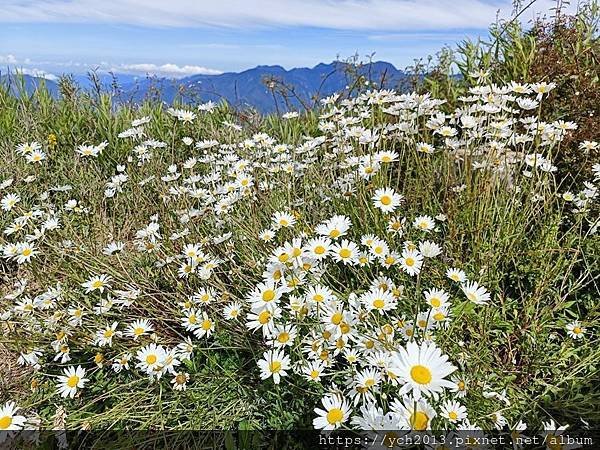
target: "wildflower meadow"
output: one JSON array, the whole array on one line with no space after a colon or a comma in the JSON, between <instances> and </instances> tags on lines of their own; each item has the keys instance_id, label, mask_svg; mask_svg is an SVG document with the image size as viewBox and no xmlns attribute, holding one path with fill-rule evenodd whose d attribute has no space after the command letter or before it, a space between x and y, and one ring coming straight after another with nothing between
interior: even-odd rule
<instances>
[{"instance_id":1,"label":"wildflower meadow","mask_svg":"<svg viewBox=\"0 0 600 450\"><path fill-rule=\"evenodd\" d=\"M0 429L5 440L20 429L110 430L115 429L187 430L192 429L443 430L506 430L527 435L529 431L592 427L599 422L599 364L600 170L598 128L588 130L593 136L577 141L582 125L556 106L564 80L507 76L498 66L482 64L442 83L430 76L413 90L380 89L374 81L361 80L360 90L322 98L317 109L274 115L243 114L223 103L204 102L167 105L151 100L137 104L115 105L108 93L52 96L42 89L27 97L0 90L0 328ZM565 164L565 153L578 162Z\"/></svg>"}]
</instances>

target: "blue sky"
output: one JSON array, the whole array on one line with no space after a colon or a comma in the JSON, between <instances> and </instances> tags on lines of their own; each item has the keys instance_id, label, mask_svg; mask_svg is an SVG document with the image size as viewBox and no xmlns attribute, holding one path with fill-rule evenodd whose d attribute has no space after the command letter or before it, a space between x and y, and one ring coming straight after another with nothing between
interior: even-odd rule
<instances>
[{"instance_id":1,"label":"blue sky","mask_svg":"<svg viewBox=\"0 0 600 450\"><path fill-rule=\"evenodd\" d=\"M148 73L174 77L180 77L197 73L216 73L242 70L262 64L278 64L287 68L309 66L351 56L357 52L361 57L375 52L375 59L388 61L401 68L440 49L468 37L475 39L486 34L487 25L498 17L509 17L513 3L508 0L161 0L3 0L0 18L0 67L20 67L26 72L42 74L84 73L91 67L141 75ZM538 0L522 17L523 21L548 12L554 1Z\"/></svg>"}]
</instances>

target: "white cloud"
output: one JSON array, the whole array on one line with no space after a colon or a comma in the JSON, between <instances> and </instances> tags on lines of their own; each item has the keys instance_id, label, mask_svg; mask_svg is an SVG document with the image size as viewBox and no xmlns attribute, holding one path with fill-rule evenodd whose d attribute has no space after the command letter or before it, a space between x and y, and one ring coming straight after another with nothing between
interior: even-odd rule
<instances>
[{"instance_id":1,"label":"white cloud","mask_svg":"<svg viewBox=\"0 0 600 450\"><path fill-rule=\"evenodd\" d=\"M39 78L42 78L53 81L58 81L59 77L53 74L40 69L32 68L25 68L22 67L14 69L15 73L21 73L25 75L28 75Z\"/></svg>"},{"instance_id":2,"label":"white cloud","mask_svg":"<svg viewBox=\"0 0 600 450\"><path fill-rule=\"evenodd\" d=\"M120 72L138 74L150 74L167 77L178 78L197 74L216 75L222 73L221 71L204 67L193 65L188 65L180 66L170 63L159 65L151 63L141 63L139 64L124 64L113 66L110 69L115 72Z\"/></svg>"},{"instance_id":3,"label":"white cloud","mask_svg":"<svg viewBox=\"0 0 600 450\"><path fill-rule=\"evenodd\" d=\"M512 9L512 0L251 0L230 0L208 1L186 0L146 0L142 2L138 0L3 0L1 22L39 22L114 23L150 26L187 27L217 26L222 27L305 26L342 29L390 31L424 29L434 30L458 28L486 28L496 17L499 9L502 17L507 17ZM539 0L521 17L526 20L539 13L547 13L556 0Z\"/></svg>"},{"instance_id":4,"label":"white cloud","mask_svg":"<svg viewBox=\"0 0 600 450\"><path fill-rule=\"evenodd\" d=\"M15 64L18 62L15 56L11 54L7 54L9 55L0 55L0 63L3 64Z\"/></svg>"}]
</instances>

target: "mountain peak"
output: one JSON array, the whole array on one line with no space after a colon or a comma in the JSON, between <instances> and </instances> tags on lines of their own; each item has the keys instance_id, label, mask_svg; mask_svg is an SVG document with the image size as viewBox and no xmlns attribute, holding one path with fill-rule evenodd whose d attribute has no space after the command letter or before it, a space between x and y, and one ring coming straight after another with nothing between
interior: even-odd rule
<instances>
[{"instance_id":1,"label":"mountain peak","mask_svg":"<svg viewBox=\"0 0 600 450\"><path fill-rule=\"evenodd\" d=\"M141 102L152 89L160 89L161 99L169 104L176 100L184 102L212 101L217 102L224 100L236 107L252 107L264 113L278 111L297 110L314 103L315 97L324 97L345 89L348 83L346 66L350 63L339 61L333 61L329 63L320 63L311 68L306 67L286 69L280 65L262 65L239 72L228 72L214 75L202 74L195 75L176 80L156 78L141 78L135 79L132 75L114 74L121 87L120 98L124 101L130 100ZM358 73L378 83L384 78L383 88L396 88L405 75L385 60L360 65ZM264 85L264 78L272 76L281 82L281 91L277 88L275 94ZM35 90L39 84L35 79L26 84L27 92ZM83 77L75 77L84 90L90 87ZM49 82L52 95L58 95L58 85ZM284 98L282 92L286 91L285 87L293 88L293 94L288 91L288 99ZM109 90L111 83L103 79L104 86Z\"/></svg>"}]
</instances>

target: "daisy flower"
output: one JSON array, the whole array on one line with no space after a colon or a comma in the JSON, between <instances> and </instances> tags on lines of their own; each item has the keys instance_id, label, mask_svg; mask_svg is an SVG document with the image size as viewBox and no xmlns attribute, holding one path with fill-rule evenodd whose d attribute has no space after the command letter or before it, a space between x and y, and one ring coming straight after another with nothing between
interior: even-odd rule
<instances>
[{"instance_id":1,"label":"daisy flower","mask_svg":"<svg viewBox=\"0 0 600 450\"><path fill-rule=\"evenodd\" d=\"M80 285L85 288L85 293L87 294L96 290L103 294L104 290L110 288L110 284L111 276L104 274L92 277L88 280Z\"/></svg>"},{"instance_id":2,"label":"daisy flower","mask_svg":"<svg viewBox=\"0 0 600 450\"><path fill-rule=\"evenodd\" d=\"M345 216L340 215L336 215L324 223L320 224L316 227L316 233L322 236L326 236L332 239L336 239L345 235L351 226L351 222L349 218Z\"/></svg>"},{"instance_id":3,"label":"daisy flower","mask_svg":"<svg viewBox=\"0 0 600 450\"><path fill-rule=\"evenodd\" d=\"M41 150L34 150L26 155L26 160L31 163L38 163L46 159L46 153Z\"/></svg>"},{"instance_id":4,"label":"daisy flower","mask_svg":"<svg viewBox=\"0 0 600 450\"><path fill-rule=\"evenodd\" d=\"M374 196L372 198L375 207L379 208L382 212L387 213L393 212L400 204L403 198L401 194L396 193L393 189L387 188L382 189L377 189Z\"/></svg>"},{"instance_id":5,"label":"daisy flower","mask_svg":"<svg viewBox=\"0 0 600 450\"><path fill-rule=\"evenodd\" d=\"M424 292L425 300L427 304L433 308L442 308L448 305L449 300L449 296L444 290L438 289L431 289Z\"/></svg>"},{"instance_id":6,"label":"daisy flower","mask_svg":"<svg viewBox=\"0 0 600 450\"><path fill-rule=\"evenodd\" d=\"M64 375L58 377L59 381L57 388L62 397L68 397L73 398L79 389L83 388L85 384L89 380L85 378L86 370L80 366L76 368L72 367L65 368L63 371Z\"/></svg>"},{"instance_id":7,"label":"daisy flower","mask_svg":"<svg viewBox=\"0 0 600 450\"><path fill-rule=\"evenodd\" d=\"M365 294L361 297L361 301L367 310L375 310L382 314L386 311L392 310L397 307L397 300L390 291L385 291L379 287L378 289L374 289Z\"/></svg>"},{"instance_id":8,"label":"daisy flower","mask_svg":"<svg viewBox=\"0 0 600 450\"><path fill-rule=\"evenodd\" d=\"M215 330L215 322L209 318L206 312L202 312L202 319L197 327L193 331L194 335L198 338L206 337L206 338L210 337L211 333Z\"/></svg>"},{"instance_id":9,"label":"daisy flower","mask_svg":"<svg viewBox=\"0 0 600 450\"><path fill-rule=\"evenodd\" d=\"M264 229L266 230L261 231L258 236L261 241L265 242L269 242L273 240L275 236L275 234L273 230L269 229Z\"/></svg>"},{"instance_id":10,"label":"daisy flower","mask_svg":"<svg viewBox=\"0 0 600 450\"><path fill-rule=\"evenodd\" d=\"M273 227L276 229L285 228L289 228L293 227L296 221L295 217L291 214L287 212L274 212L272 219Z\"/></svg>"},{"instance_id":11,"label":"daisy flower","mask_svg":"<svg viewBox=\"0 0 600 450\"><path fill-rule=\"evenodd\" d=\"M242 310L241 305L239 302L234 302L227 304L223 309L223 316L226 320L230 320L237 319L240 315Z\"/></svg>"},{"instance_id":12,"label":"daisy flower","mask_svg":"<svg viewBox=\"0 0 600 450\"><path fill-rule=\"evenodd\" d=\"M105 247L104 248L102 252L105 255L110 256L120 252L124 249L125 245L121 242L111 242Z\"/></svg>"},{"instance_id":13,"label":"daisy flower","mask_svg":"<svg viewBox=\"0 0 600 450\"><path fill-rule=\"evenodd\" d=\"M261 311L253 310L248 314L247 319L248 321L246 325L249 329L254 330L261 329L264 335L270 335L274 328L274 318L279 316L281 314L281 310L277 308L272 311L265 309Z\"/></svg>"},{"instance_id":14,"label":"daisy flower","mask_svg":"<svg viewBox=\"0 0 600 450\"><path fill-rule=\"evenodd\" d=\"M393 355L394 361L394 366L398 368L398 375L406 384L401 388L400 393L403 394L411 391L415 399L419 399L423 395L427 396L432 395L436 396L444 390L442 389L451 387L455 384L444 378L456 370L456 367L448 362L448 356L442 354L440 349L432 342L425 342L419 345L414 341L410 341L406 345Z\"/></svg>"},{"instance_id":15,"label":"daisy flower","mask_svg":"<svg viewBox=\"0 0 600 450\"><path fill-rule=\"evenodd\" d=\"M287 375L286 370L290 368L290 360L288 356L286 356L282 350L270 350L263 353L263 358L257 362L261 372L260 377L264 380L272 376L275 384L280 384L280 378Z\"/></svg>"},{"instance_id":16,"label":"daisy flower","mask_svg":"<svg viewBox=\"0 0 600 450\"><path fill-rule=\"evenodd\" d=\"M358 257L360 253L358 246L353 242L344 239L340 244L336 244L332 245L331 251L333 256L333 259L338 262L341 262L346 265L354 265L358 263Z\"/></svg>"},{"instance_id":17,"label":"daisy flower","mask_svg":"<svg viewBox=\"0 0 600 450\"><path fill-rule=\"evenodd\" d=\"M350 411L349 406L345 398L338 395L335 396L329 395L322 398L321 402L324 409L317 408L313 411L319 416L313 419L313 426L315 429L332 430L338 428L349 419Z\"/></svg>"},{"instance_id":18,"label":"daisy flower","mask_svg":"<svg viewBox=\"0 0 600 450\"><path fill-rule=\"evenodd\" d=\"M5 211L9 211L14 208L14 207L17 203L21 201L21 199L19 195L15 194L6 194L0 201L1 208Z\"/></svg>"},{"instance_id":19,"label":"daisy flower","mask_svg":"<svg viewBox=\"0 0 600 450\"><path fill-rule=\"evenodd\" d=\"M14 401L9 401L4 404L0 409L0 442L1 444L6 436L6 431L14 431L22 429L26 421L26 417L22 416L16 414L19 408Z\"/></svg>"},{"instance_id":20,"label":"daisy flower","mask_svg":"<svg viewBox=\"0 0 600 450\"><path fill-rule=\"evenodd\" d=\"M284 347L292 345L296 337L297 333L297 329L295 326L286 324L277 326L273 332L270 342L270 345L277 347Z\"/></svg>"},{"instance_id":21,"label":"daisy flower","mask_svg":"<svg viewBox=\"0 0 600 450\"><path fill-rule=\"evenodd\" d=\"M473 281L474 282L468 282L462 285L461 288L468 300L478 305L483 305L487 303L490 299L490 294L485 287L479 286L477 282Z\"/></svg>"},{"instance_id":22,"label":"daisy flower","mask_svg":"<svg viewBox=\"0 0 600 450\"><path fill-rule=\"evenodd\" d=\"M307 365L303 366L302 371L305 378L309 381L317 381L317 382L321 381L321 377L325 368L324 362L320 361L310 361Z\"/></svg>"},{"instance_id":23,"label":"daisy flower","mask_svg":"<svg viewBox=\"0 0 600 450\"><path fill-rule=\"evenodd\" d=\"M415 276L420 272L423 262L423 257L417 250L412 250L404 249L402 253L402 257L400 259L400 265L404 272L411 276Z\"/></svg>"},{"instance_id":24,"label":"daisy flower","mask_svg":"<svg viewBox=\"0 0 600 450\"><path fill-rule=\"evenodd\" d=\"M186 390L187 388L187 383L190 379L190 375L184 372L180 372L176 374L175 375L171 380L171 384L173 384L173 389L179 391Z\"/></svg>"},{"instance_id":25,"label":"daisy flower","mask_svg":"<svg viewBox=\"0 0 600 450\"><path fill-rule=\"evenodd\" d=\"M421 254L425 257L429 258L433 258L441 254L442 250L440 246L434 242L428 241L424 241L419 243L419 250Z\"/></svg>"},{"instance_id":26,"label":"daisy flower","mask_svg":"<svg viewBox=\"0 0 600 450\"><path fill-rule=\"evenodd\" d=\"M392 412L396 413L401 418L400 425L401 428L410 429L417 431L424 431L430 429L432 419L436 417L436 412L425 399L421 398L418 399L405 396L401 402L399 399L394 400L390 405Z\"/></svg>"},{"instance_id":27,"label":"daisy flower","mask_svg":"<svg viewBox=\"0 0 600 450\"><path fill-rule=\"evenodd\" d=\"M466 274L463 270L456 268L449 268L446 272L446 277L447 277L453 281L460 283L464 283L467 279Z\"/></svg>"},{"instance_id":28,"label":"daisy flower","mask_svg":"<svg viewBox=\"0 0 600 450\"><path fill-rule=\"evenodd\" d=\"M456 401L448 400L441 405L441 416L445 418L452 423L460 422L467 418L467 410L465 406Z\"/></svg>"},{"instance_id":29,"label":"daisy flower","mask_svg":"<svg viewBox=\"0 0 600 450\"><path fill-rule=\"evenodd\" d=\"M133 340L137 340L141 336L148 333L153 331L154 329L148 319L138 319L132 323L128 325L128 326L125 332L126 335L133 338Z\"/></svg>"},{"instance_id":30,"label":"daisy flower","mask_svg":"<svg viewBox=\"0 0 600 450\"><path fill-rule=\"evenodd\" d=\"M103 329L98 330L96 333L96 344L102 347L107 345L112 348L112 340L115 335L117 336L121 335L121 332L116 331L117 325L118 327L118 322L113 322L112 325L108 325Z\"/></svg>"},{"instance_id":31,"label":"daisy flower","mask_svg":"<svg viewBox=\"0 0 600 450\"><path fill-rule=\"evenodd\" d=\"M578 339L583 338L586 331L586 328L581 325L580 321L576 320L566 325L567 334L572 338L574 339Z\"/></svg>"},{"instance_id":32,"label":"daisy flower","mask_svg":"<svg viewBox=\"0 0 600 450\"><path fill-rule=\"evenodd\" d=\"M274 281L266 281L268 282L261 283L248 295L248 300L252 305L253 309L273 308L277 305L282 294L282 290L280 287L276 286Z\"/></svg>"},{"instance_id":33,"label":"daisy flower","mask_svg":"<svg viewBox=\"0 0 600 450\"><path fill-rule=\"evenodd\" d=\"M26 242L21 243L17 244L17 249L16 260L18 264L22 264L30 262L31 258L37 255L38 253L34 245Z\"/></svg>"},{"instance_id":34,"label":"daisy flower","mask_svg":"<svg viewBox=\"0 0 600 450\"><path fill-rule=\"evenodd\" d=\"M20 144L16 147L16 151L21 155L26 155L39 150L42 148L40 143L34 141L30 143L27 142Z\"/></svg>"},{"instance_id":35,"label":"daisy flower","mask_svg":"<svg viewBox=\"0 0 600 450\"><path fill-rule=\"evenodd\" d=\"M144 347L137 351L136 357L138 361L136 367L148 374L152 374L160 370L165 359L166 355L165 349L160 345L152 343Z\"/></svg>"},{"instance_id":36,"label":"daisy flower","mask_svg":"<svg viewBox=\"0 0 600 450\"><path fill-rule=\"evenodd\" d=\"M309 241L305 246L305 250L308 255L312 258L318 261L326 258L330 253L332 243L330 239L326 238L314 238Z\"/></svg>"},{"instance_id":37,"label":"daisy flower","mask_svg":"<svg viewBox=\"0 0 600 450\"><path fill-rule=\"evenodd\" d=\"M413 222L413 226L418 229L424 231L428 232L434 230L435 226L435 222L433 218L429 216L425 215L425 216L417 216Z\"/></svg>"}]
</instances>

